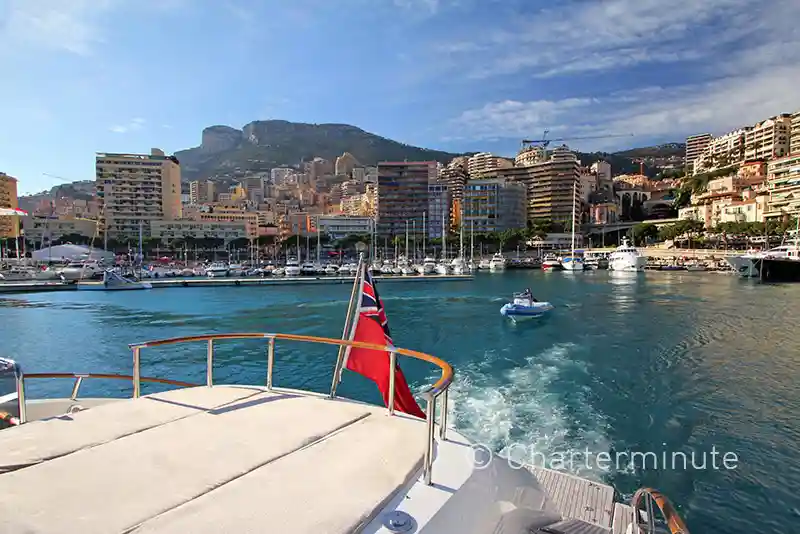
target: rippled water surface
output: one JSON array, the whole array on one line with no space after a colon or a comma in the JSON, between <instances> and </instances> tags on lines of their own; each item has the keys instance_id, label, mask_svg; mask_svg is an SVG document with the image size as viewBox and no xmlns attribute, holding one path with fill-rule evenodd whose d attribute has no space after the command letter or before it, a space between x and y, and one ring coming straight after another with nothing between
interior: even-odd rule
<instances>
[{"instance_id":1,"label":"rippled water surface","mask_svg":"<svg viewBox=\"0 0 800 534\"><path fill-rule=\"evenodd\" d=\"M694 452L698 457L713 450L735 452L740 462L735 470L693 469L662 470L624 467L604 472L572 466L583 475L606 481L626 497L643 484L660 488L679 506L693 534L794 532L800 522L800 500L793 489L800 486L800 337L798 333L800 285L772 286L753 284L735 277L703 273L659 273L618 278L604 272L574 273L511 272L503 274L479 274L474 282L379 283L396 344L438 355L455 365L457 376L452 395L455 424L472 438L501 450L516 442L543 453L646 451ZM28 371L131 372L130 342L212 332L284 332L340 337L350 286L343 285L282 287L180 288L138 292L77 292L0 297L0 353L20 360ZM278 342L276 384L324 391L329 388L336 348ZM215 368L217 382L264 383L266 346L262 341L220 343ZM143 374L203 382L205 346L197 344L144 350ZM530 286L537 297L557 305L550 318L515 326L499 316L499 309L511 292ZM374 386L357 376L346 375L340 393L379 402ZM434 378L434 371L422 363L402 361L408 378L417 391ZM131 394L128 384L87 381L82 393ZM49 381L30 384L33 396L67 394L71 384Z\"/></svg>"}]
</instances>

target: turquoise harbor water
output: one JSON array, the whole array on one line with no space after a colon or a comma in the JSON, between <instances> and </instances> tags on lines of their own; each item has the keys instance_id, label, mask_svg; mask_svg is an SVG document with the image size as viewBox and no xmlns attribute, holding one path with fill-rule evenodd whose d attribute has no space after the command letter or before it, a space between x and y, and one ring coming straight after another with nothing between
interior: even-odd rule
<instances>
[{"instance_id":1,"label":"turquoise harbor water","mask_svg":"<svg viewBox=\"0 0 800 534\"><path fill-rule=\"evenodd\" d=\"M679 506L693 534L793 532L800 521L800 499L792 489L800 486L800 356L797 327L800 286L757 285L731 276L702 273L651 274L618 278L604 272L576 273L511 272L503 274L479 274L474 282L379 283L396 344L441 356L453 364L458 375L452 394L455 425L472 438L500 450L515 442L545 453L642 451L735 452L739 460L736 470L658 470L626 467L603 472L572 466L583 475L610 482L625 498L643 484L660 488ZM167 289L144 292L77 292L0 297L0 353L20 360L28 371L131 372L130 342L210 332L271 331L340 337L349 285ZM275 383L323 391L329 389L336 348L278 342ZM264 383L266 354L264 342L231 342L218 345L215 378L219 382ZM143 350L143 374L203 382L205 346L197 344ZM510 293L530 286L537 297L557 305L551 317L535 323L513 325L499 315L499 309ZM347 374L339 392L374 402L380 399L371 383ZM414 390L433 379L434 371L423 363L402 361ZM72 383L31 380L31 396L67 394ZM82 393L131 394L127 383L86 381Z\"/></svg>"}]
</instances>

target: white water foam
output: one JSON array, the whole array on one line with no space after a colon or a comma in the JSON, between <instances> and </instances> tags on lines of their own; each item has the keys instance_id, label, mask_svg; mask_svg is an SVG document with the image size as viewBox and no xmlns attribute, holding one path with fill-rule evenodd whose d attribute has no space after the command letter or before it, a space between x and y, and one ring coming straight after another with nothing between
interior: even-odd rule
<instances>
[{"instance_id":1,"label":"white water foam","mask_svg":"<svg viewBox=\"0 0 800 534\"><path fill-rule=\"evenodd\" d=\"M491 371L499 361L509 359L503 352L487 351L484 358L459 367L456 380L451 387L449 398L449 417L452 424L476 443L482 444L503 455L509 455L514 459L542 465L541 458L553 458L555 454L577 459L561 467L546 462L545 467L563 468L578 474L599 480L604 474L587 468L584 459L587 449L591 455L609 451L610 443L605 434L605 422L603 417L594 411L586 398L586 388L577 387L570 391L564 391L564 386L575 382L564 380L566 374L576 375L589 374L584 362L569 358L576 347L573 343L556 344L539 354L526 358L525 363L499 374ZM570 398L571 409L567 405L565 398Z\"/></svg>"}]
</instances>

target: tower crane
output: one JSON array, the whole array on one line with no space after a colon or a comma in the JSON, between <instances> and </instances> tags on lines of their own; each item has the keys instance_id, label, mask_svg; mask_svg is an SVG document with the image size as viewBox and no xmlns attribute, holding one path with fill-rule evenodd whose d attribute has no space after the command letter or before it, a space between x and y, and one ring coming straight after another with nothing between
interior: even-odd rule
<instances>
[{"instance_id":1,"label":"tower crane","mask_svg":"<svg viewBox=\"0 0 800 534\"><path fill-rule=\"evenodd\" d=\"M580 140L602 139L624 137L633 137L634 133L624 134L611 134L592 136L582 136L558 138L547 139L548 130L544 130L542 139L523 139L521 143L523 150L533 145L537 145L541 146L546 156L547 147L553 142Z\"/></svg>"}]
</instances>

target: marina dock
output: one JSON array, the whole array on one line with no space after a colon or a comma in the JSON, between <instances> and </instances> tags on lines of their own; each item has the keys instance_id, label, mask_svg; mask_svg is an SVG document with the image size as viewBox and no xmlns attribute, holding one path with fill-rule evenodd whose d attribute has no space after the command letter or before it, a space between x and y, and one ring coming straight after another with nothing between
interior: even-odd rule
<instances>
[{"instance_id":1,"label":"marina dock","mask_svg":"<svg viewBox=\"0 0 800 534\"><path fill-rule=\"evenodd\" d=\"M311 285L352 284L354 277L324 276L277 277L205 278L185 278L179 277L146 279L152 284L153 289L175 287L213 287ZM49 291L73 291L79 289L75 282L29 281L31 282L8 282L0 283L0 294L27 293ZM471 281L475 277L471 275L421 275L417 276L374 276L382 283L390 282L399 283L415 283L453 281ZM81 283L101 286L104 282L98 281L81 282Z\"/></svg>"}]
</instances>

